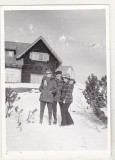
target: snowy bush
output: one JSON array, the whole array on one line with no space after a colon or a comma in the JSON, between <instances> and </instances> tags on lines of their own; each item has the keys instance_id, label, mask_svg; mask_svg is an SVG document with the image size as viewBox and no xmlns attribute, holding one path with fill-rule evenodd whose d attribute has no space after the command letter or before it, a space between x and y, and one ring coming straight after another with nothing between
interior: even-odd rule
<instances>
[{"instance_id":1,"label":"snowy bush","mask_svg":"<svg viewBox=\"0 0 115 160\"><path fill-rule=\"evenodd\" d=\"M16 108L15 106L15 111L17 115L17 127L20 128L20 132L22 129L22 125L21 118L23 110L24 109L19 109L18 105Z\"/></svg>"},{"instance_id":2,"label":"snowy bush","mask_svg":"<svg viewBox=\"0 0 115 160\"><path fill-rule=\"evenodd\" d=\"M106 109L107 107L107 77L105 76L100 79L102 80L98 80L98 79L95 75L91 74L91 76L89 76L86 82L84 83L86 83L86 87L84 91L83 92L84 95L87 101L87 102L93 110L94 114L105 124L107 124L107 117L103 111L100 109L105 107Z\"/></svg>"},{"instance_id":3,"label":"snowy bush","mask_svg":"<svg viewBox=\"0 0 115 160\"><path fill-rule=\"evenodd\" d=\"M17 93L15 92L14 91L14 90L10 88L6 88L6 118L11 116L12 112L11 108L12 109L13 108L13 104L17 97Z\"/></svg>"},{"instance_id":4,"label":"snowy bush","mask_svg":"<svg viewBox=\"0 0 115 160\"><path fill-rule=\"evenodd\" d=\"M30 110L27 118L27 122L30 123L34 123L35 121L34 122L35 117L34 116L37 111L37 109L35 109L32 111Z\"/></svg>"}]
</instances>

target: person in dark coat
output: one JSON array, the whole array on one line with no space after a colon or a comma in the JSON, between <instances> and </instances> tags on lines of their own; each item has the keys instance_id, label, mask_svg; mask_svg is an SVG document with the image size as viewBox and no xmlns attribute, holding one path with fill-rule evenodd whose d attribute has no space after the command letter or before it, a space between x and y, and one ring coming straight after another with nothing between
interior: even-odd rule
<instances>
[{"instance_id":1,"label":"person in dark coat","mask_svg":"<svg viewBox=\"0 0 115 160\"><path fill-rule=\"evenodd\" d=\"M74 124L73 120L68 110L73 100L73 96L72 95L74 87L75 82L74 79L70 79L70 75L67 73L63 75L64 84L62 88L62 93L61 100L62 104L61 107L62 117L61 126L72 125Z\"/></svg>"},{"instance_id":2,"label":"person in dark coat","mask_svg":"<svg viewBox=\"0 0 115 160\"><path fill-rule=\"evenodd\" d=\"M57 104L58 102L60 106L61 104L60 105L61 99L61 92L63 84L64 83L62 77L62 72L61 71L57 71L56 73L55 71L55 80L57 85L57 89L55 91L53 95L54 97L54 101L52 107L53 110L53 114L54 122L52 123L57 124ZM61 112L61 109L60 110Z\"/></svg>"},{"instance_id":3,"label":"person in dark coat","mask_svg":"<svg viewBox=\"0 0 115 160\"><path fill-rule=\"evenodd\" d=\"M40 93L41 91L40 97L39 101L40 99L40 124L42 124L43 120L44 110L47 103L48 110L49 120L49 125L51 125L52 117L52 111L53 95L53 91L56 89L57 85L56 87L56 82L53 77L52 74L51 70L47 70L45 75L42 80L41 84L39 88Z\"/></svg>"}]
</instances>

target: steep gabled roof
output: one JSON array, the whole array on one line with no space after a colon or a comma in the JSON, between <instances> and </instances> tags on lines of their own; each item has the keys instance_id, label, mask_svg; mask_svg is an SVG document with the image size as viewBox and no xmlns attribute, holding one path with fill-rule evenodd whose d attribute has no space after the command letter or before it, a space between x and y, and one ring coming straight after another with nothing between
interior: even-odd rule
<instances>
[{"instance_id":1,"label":"steep gabled roof","mask_svg":"<svg viewBox=\"0 0 115 160\"><path fill-rule=\"evenodd\" d=\"M62 61L57 55L54 51L45 40L41 35L40 37L33 42L30 46L27 46L29 47L25 49L21 54L17 56L17 59L21 59L24 54L30 49L38 42L41 40L43 41L43 42L46 46L51 52L51 54L55 56L55 57L61 65Z\"/></svg>"}]
</instances>

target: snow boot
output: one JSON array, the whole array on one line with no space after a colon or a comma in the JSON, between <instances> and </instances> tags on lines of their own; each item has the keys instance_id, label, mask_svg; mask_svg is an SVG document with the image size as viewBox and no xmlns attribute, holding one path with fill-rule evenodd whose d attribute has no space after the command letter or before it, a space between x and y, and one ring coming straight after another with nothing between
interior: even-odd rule
<instances>
[{"instance_id":1,"label":"snow boot","mask_svg":"<svg viewBox=\"0 0 115 160\"><path fill-rule=\"evenodd\" d=\"M40 120L39 124L42 124L42 120Z\"/></svg>"},{"instance_id":2,"label":"snow boot","mask_svg":"<svg viewBox=\"0 0 115 160\"><path fill-rule=\"evenodd\" d=\"M53 123L53 124L57 124L57 120L55 119Z\"/></svg>"},{"instance_id":3,"label":"snow boot","mask_svg":"<svg viewBox=\"0 0 115 160\"><path fill-rule=\"evenodd\" d=\"M51 121L49 121L49 125L51 125Z\"/></svg>"}]
</instances>

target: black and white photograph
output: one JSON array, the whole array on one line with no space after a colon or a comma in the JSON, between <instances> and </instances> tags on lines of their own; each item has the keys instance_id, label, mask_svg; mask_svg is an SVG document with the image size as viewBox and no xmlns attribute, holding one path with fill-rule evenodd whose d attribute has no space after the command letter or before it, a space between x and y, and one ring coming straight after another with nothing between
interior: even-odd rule
<instances>
[{"instance_id":1,"label":"black and white photograph","mask_svg":"<svg viewBox=\"0 0 115 160\"><path fill-rule=\"evenodd\" d=\"M44 9L27 9L25 6L25 9L4 9L4 59L5 81L5 100L4 98L5 109L4 118L5 122L6 152L9 153L13 151L19 152L28 151L67 151L94 152L98 153L102 152L106 153L109 149L109 135L110 129L109 125L110 121L109 90L109 69L108 65L109 55L107 48L109 42L107 40L108 36L107 15L108 11L106 7L94 8L96 7L69 9L71 8L53 9L46 8Z\"/></svg>"}]
</instances>

